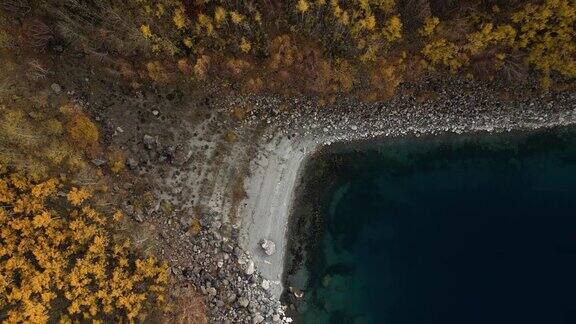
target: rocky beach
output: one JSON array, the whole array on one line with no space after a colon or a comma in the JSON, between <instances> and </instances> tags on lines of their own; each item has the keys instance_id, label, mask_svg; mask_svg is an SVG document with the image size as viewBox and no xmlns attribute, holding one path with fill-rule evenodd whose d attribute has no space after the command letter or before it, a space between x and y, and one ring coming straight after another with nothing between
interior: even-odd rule
<instances>
[{"instance_id":1,"label":"rocky beach","mask_svg":"<svg viewBox=\"0 0 576 324\"><path fill-rule=\"evenodd\" d=\"M381 294L400 295L369 275L351 281L367 285L328 285L332 274L357 267L323 257L322 251L359 249L359 265L373 265L370 249L390 255L376 240L357 244L341 235L326 250L311 249L331 230L319 198L328 202L347 158L330 152L349 150L360 169L366 166L363 149L368 146L409 141L497 137L548 129L571 129L576 123L575 2L567 0L499 1L489 0L339 1L194 1L172 0L139 1L9 0L0 3L0 176L0 321L46 323L58 322L253 323L324 322L306 313L306 308L320 311L328 323L363 321L356 306L347 318L338 313L354 291L359 306L365 289L371 289L370 299L382 299ZM342 219L332 223L352 231L346 219L367 227L371 223L358 215L372 204L361 202L347 210ZM315 288L337 287L324 293L338 298L325 303ZM383 183L389 190L377 196L391 198L400 185ZM407 206L425 206L429 204L405 199ZM388 160L382 160L381 169L393 173ZM384 214L385 208L375 208L374 220ZM375 306L377 322L383 321L380 308ZM395 153L385 145L380 152Z\"/></svg>"},{"instance_id":2,"label":"rocky beach","mask_svg":"<svg viewBox=\"0 0 576 324\"><path fill-rule=\"evenodd\" d=\"M294 192L308 157L324 146L336 143L408 136L432 136L440 134L503 132L572 125L576 122L576 95L569 93L509 98L478 82L461 80L429 80L385 103L369 104L345 99L329 109L320 108L304 98L286 100L272 97L244 97L224 98L226 106L250 103L253 107L243 121L232 126L219 119L217 110L206 124L195 125L185 133L197 135L176 150L175 157L183 156L169 167L164 177L155 179L161 188L170 188L156 194L170 200L183 211L201 203L202 226L197 236L177 231L165 221L155 221L164 241L174 248L160 251L173 263L173 272L182 283L193 282L207 297L210 322L247 323L291 322L284 314L287 305L281 305L280 296L286 288L283 284L287 240L287 226L294 199ZM185 153L201 147L211 163L188 163ZM170 145L155 141L149 145L147 159L152 155L162 155ZM222 145L222 133L208 133L214 129L231 129L238 137ZM431 88L442 88L437 97L421 101L416 94ZM235 197L238 183L242 184L243 194ZM186 216L173 220L188 226ZM291 107L298 107L298 112L290 111ZM225 148L225 153L213 153Z\"/></svg>"}]
</instances>

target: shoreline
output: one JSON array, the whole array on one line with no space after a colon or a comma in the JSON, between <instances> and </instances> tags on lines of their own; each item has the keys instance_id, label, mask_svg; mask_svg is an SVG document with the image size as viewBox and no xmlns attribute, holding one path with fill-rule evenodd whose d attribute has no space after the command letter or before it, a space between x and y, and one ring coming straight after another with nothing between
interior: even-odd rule
<instances>
[{"instance_id":1,"label":"shoreline","mask_svg":"<svg viewBox=\"0 0 576 324\"><path fill-rule=\"evenodd\" d=\"M177 135L172 142L156 143L150 147L139 145L133 149L146 153L144 160L149 167L138 172L164 175L156 178L157 197L171 201L179 208L172 217L151 217L166 249L160 249L160 256L172 262L172 272L180 283L192 283L205 297L207 315L212 323L291 323L280 298L284 289L289 223L296 202L295 197L309 157L314 156L320 148L338 143L391 140L407 136L441 136L475 132L480 135L492 133L576 124L576 93L565 93L517 98L513 101L500 99L495 89L484 83L459 79L444 80L423 80L419 85L406 85L403 92L388 102L364 103L349 97L340 98L331 108L318 107L316 101L302 97L290 98L257 95L247 96L224 96L211 105L216 109L206 110L210 117L197 124L188 125L186 121L172 131ZM437 99L419 103L416 93L440 88ZM268 256L258 244L263 238L275 242L275 252ZM176 146L176 158L172 164L156 159ZM201 224L200 232L192 234L186 231L192 218ZM234 107L241 107L246 112L240 118L233 114Z\"/></svg>"},{"instance_id":2,"label":"shoreline","mask_svg":"<svg viewBox=\"0 0 576 324\"><path fill-rule=\"evenodd\" d=\"M397 296L398 291L389 291L390 283L379 285L378 267L390 265L389 254L380 249L389 248L400 254L411 252L422 226L413 222L422 220L428 225L437 223L422 216L422 212L448 219L457 220L458 226L450 227L450 223L440 222L442 228L459 234L459 227L469 229L465 223L458 223L458 217L446 215L444 208L457 209L478 217L486 214L470 207L466 196L473 202L484 202L484 197L478 187L484 186L483 193L491 195L493 190L499 193L494 201L501 204L486 204L497 216L522 215L526 204L514 199L520 196L507 188L515 188L525 194L537 197L543 191L556 193L560 198L574 182L567 176L574 167L573 161L576 126L551 127L529 130L506 132L451 134L418 138L410 136L365 142L337 143L324 147L307 162L305 175L296 192L295 208L290 215L289 246L284 276L284 286L296 288L282 295L282 302L288 306L287 314L298 323L321 321L338 315L348 319L363 314L375 320L385 315L377 308L361 308L377 296ZM448 206L440 198L460 193L455 187L480 193L480 197L463 194ZM410 218L408 222L402 218L388 220L380 216L399 213ZM554 194L544 201L536 200L535 208L549 200L554 201ZM365 220L385 227L365 226ZM369 234L369 239L357 234L360 229ZM410 239L395 237L399 230ZM424 249L432 259L436 250ZM346 306L346 300L354 300L355 304ZM295 295L293 291L302 291L304 296ZM481 223L487 225L486 220L474 218ZM405 288L406 282L394 286ZM394 188L394 184L400 184L401 188ZM435 207L428 210L427 203ZM365 288L373 292L367 295ZM434 198L426 197L433 192ZM500 215L499 210L508 210ZM383 242L391 244L382 247ZM440 191L430 191L438 187ZM399 245L405 250L397 250ZM423 276L419 272L417 280Z\"/></svg>"},{"instance_id":3,"label":"shoreline","mask_svg":"<svg viewBox=\"0 0 576 324\"><path fill-rule=\"evenodd\" d=\"M264 144L260 144L256 158L251 162L250 173L245 182L247 197L239 211L239 216L242 222L240 245L250 254L256 269L264 279L270 281L270 291L275 299L279 300L284 289L283 282L288 241L287 232L295 201L295 191L301 179L306 163L307 158L323 147L330 145L347 145L365 142L388 140L410 136L437 136L442 135L457 136L461 134L491 134L533 130L576 125L576 98L567 93L544 104L540 98L534 98L522 105L515 103L509 105L486 101L482 102L494 107L477 113L462 114L462 110L446 110L447 106L454 106L454 102L447 101L431 109L419 109L406 115L400 114L395 110L380 111L376 116L376 120L363 118L362 110L357 109L351 114L336 116L336 120L322 116L318 118L306 119L301 116L288 122L284 127L293 130L292 134L282 133L264 140ZM266 255L258 244L263 239L272 240L276 245L276 252L270 256Z\"/></svg>"},{"instance_id":4,"label":"shoreline","mask_svg":"<svg viewBox=\"0 0 576 324\"><path fill-rule=\"evenodd\" d=\"M289 215L292 209L294 192L307 158L314 147L306 145L302 146L295 146L293 141L281 138L276 146L262 154L254 162L254 168L246 186L248 197L245 207L239 211L247 216L248 222L242 227L247 233L240 242L251 255L256 268L264 278L270 281L270 291L275 298L279 299L283 291L282 276L286 254L286 237ZM273 255L267 256L258 243L263 239L268 239L275 243L276 251Z\"/></svg>"}]
</instances>

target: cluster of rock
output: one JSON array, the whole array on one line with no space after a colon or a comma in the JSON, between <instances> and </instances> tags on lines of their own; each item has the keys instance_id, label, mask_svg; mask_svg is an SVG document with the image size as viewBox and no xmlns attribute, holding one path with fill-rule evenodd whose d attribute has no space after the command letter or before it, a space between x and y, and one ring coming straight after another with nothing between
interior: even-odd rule
<instances>
[{"instance_id":1,"label":"cluster of rock","mask_svg":"<svg viewBox=\"0 0 576 324\"><path fill-rule=\"evenodd\" d=\"M528 98L510 103L502 101L487 90L467 81L454 81L450 86L439 83L421 84L422 89L407 89L415 92L434 88L443 89L437 99L419 102L409 92L383 104L360 103L353 100L343 100L333 109L319 109L310 101L303 99L293 99L292 105L299 109L280 109L282 100L273 98L243 98L235 95L230 104L222 107L239 106L250 101L255 108L242 122L244 133L238 128L233 130L241 136L232 143L215 145L223 134L202 135L202 127L172 127L177 132L184 132L171 143L154 135L166 130L154 130L141 134L133 143L133 151L139 154L127 159L127 167L139 175L154 175L165 188L156 196L182 202L195 199L190 205L208 204L212 186L191 185L191 177L198 183L209 183L226 177L227 172L217 173L199 172L205 164L215 167L223 163L219 156L229 156L229 163L237 167L240 163L230 147L239 147L236 151L243 153L258 145L251 135L258 136L258 142L265 142L277 136L283 136L291 140L311 140L323 145L334 142L383 137L396 137L408 134L417 136L435 134L536 128L551 125L573 124L576 116L574 95L560 95L554 98ZM161 202L143 210L126 210L139 223L153 222L161 236L160 254L173 264L172 272L179 281L192 283L205 295L209 321L216 323L288 323L292 321L285 313L286 309L270 292L272 283L259 274L253 258L238 245L239 227L223 216L229 214L226 210L198 215L201 224L195 227L189 215L160 215ZM264 256L278 255L282 242L262 238L258 246ZM206 131L234 129L223 121L224 117L207 122ZM183 139L197 138L196 146L185 145ZM229 149L223 153L210 155L215 147ZM222 181L213 185L226 187L233 182ZM155 110L147 113L155 118L163 114ZM292 294L298 299L302 299L302 291L296 290ZM191 156L191 152L205 156L205 161ZM117 133L124 133L123 129L114 125ZM157 172L166 165L169 171ZM257 132L260 127L267 131Z\"/></svg>"},{"instance_id":2,"label":"cluster of rock","mask_svg":"<svg viewBox=\"0 0 576 324\"><path fill-rule=\"evenodd\" d=\"M260 276L250 255L241 249L233 239L227 239L222 236L219 231L224 225L213 214L203 222L203 229L195 240L191 251L194 255L193 266L189 268L172 267L172 271L178 280L191 280L206 297L207 308L210 321L220 323L289 323L293 320L285 315L285 309L277 299L273 297L269 291L271 283ZM274 253L274 242L265 240L263 244L264 253Z\"/></svg>"},{"instance_id":3,"label":"cluster of rock","mask_svg":"<svg viewBox=\"0 0 576 324\"><path fill-rule=\"evenodd\" d=\"M240 247L237 241L239 234L224 217L217 212L211 211L202 212L199 217L191 212L178 213L178 217L169 215L166 222L167 215L162 212L162 201L158 201L144 210L136 210L129 205L124 206L125 213L140 223L146 221L158 224L161 239L160 252L163 258L173 261L172 272L174 278L181 283L191 282L205 297L207 313L210 323L289 323L293 320L285 315L285 307L269 292L271 283L260 275L251 256ZM166 159L162 159L170 149L160 145L154 137L145 135L141 141L148 154L143 161L130 161L128 168L144 174L143 165L157 165ZM261 245L263 253L270 256L276 252L275 243L269 240L262 240ZM194 225L193 219L200 219L199 228L196 232L191 229ZM168 245L172 248L161 248Z\"/></svg>"}]
</instances>

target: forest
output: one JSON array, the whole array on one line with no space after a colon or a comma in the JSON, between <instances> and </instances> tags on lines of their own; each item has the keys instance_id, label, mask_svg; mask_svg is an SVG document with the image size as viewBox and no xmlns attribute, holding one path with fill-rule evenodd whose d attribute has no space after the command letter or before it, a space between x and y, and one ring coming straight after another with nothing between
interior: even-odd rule
<instances>
[{"instance_id":1,"label":"forest","mask_svg":"<svg viewBox=\"0 0 576 324\"><path fill-rule=\"evenodd\" d=\"M239 94L313 98L320 109L329 109L341 97L352 97L364 102L383 102L395 96L402 84L414 83L431 76L473 79L504 88L526 87L536 94L576 90L576 2L572 0L296 0L125 0L1 0L0 11L0 322L12 323L141 322L175 309L165 295L170 286L170 264L147 251L134 247L126 234L133 225L116 205L123 199L110 188L132 180L122 148L110 144L106 130L96 118L100 103L80 101L74 91L66 91L61 85L95 81L86 92L107 93L101 84L118 89L117 93L150 92L178 89L185 94L224 88ZM142 196L140 205L147 205L147 196ZM233 111L241 120L244 112Z\"/></svg>"}]
</instances>

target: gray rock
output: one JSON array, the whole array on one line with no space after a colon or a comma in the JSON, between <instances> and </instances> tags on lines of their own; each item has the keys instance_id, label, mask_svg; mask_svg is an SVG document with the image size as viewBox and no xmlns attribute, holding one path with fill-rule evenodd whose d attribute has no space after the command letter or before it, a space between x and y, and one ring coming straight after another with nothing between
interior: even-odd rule
<instances>
[{"instance_id":1,"label":"gray rock","mask_svg":"<svg viewBox=\"0 0 576 324\"><path fill-rule=\"evenodd\" d=\"M59 84L55 83L54 82L51 86L51 89L56 93L60 93L61 91L61 86Z\"/></svg>"},{"instance_id":2,"label":"gray rock","mask_svg":"<svg viewBox=\"0 0 576 324\"><path fill-rule=\"evenodd\" d=\"M266 290L268 290L270 287L270 282L268 280L264 279L261 284L261 287Z\"/></svg>"},{"instance_id":3,"label":"gray rock","mask_svg":"<svg viewBox=\"0 0 576 324\"><path fill-rule=\"evenodd\" d=\"M134 213L134 219L139 222L140 222L140 223L144 221L144 218L142 213L138 212Z\"/></svg>"},{"instance_id":4,"label":"gray rock","mask_svg":"<svg viewBox=\"0 0 576 324\"><path fill-rule=\"evenodd\" d=\"M128 204L124 204L123 206L123 210L125 214L131 216L134 212L134 208L133 206Z\"/></svg>"},{"instance_id":5,"label":"gray rock","mask_svg":"<svg viewBox=\"0 0 576 324\"><path fill-rule=\"evenodd\" d=\"M132 158L128 158L126 161L126 163L127 167L131 170L136 170L138 166L138 164L136 160Z\"/></svg>"},{"instance_id":6,"label":"gray rock","mask_svg":"<svg viewBox=\"0 0 576 324\"><path fill-rule=\"evenodd\" d=\"M273 255L276 251L276 246L274 242L270 240L266 239L264 239L260 241L260 245L261 247L268 256L269 256Z\"/></svg>"},{"instance_id":7,"label":"gray rock","mask_svg":"<svg viewBox=\"0 0 576 324\"><path fill-rule=\"evenodd\" d=\"M193 220L189 215L183 215L180 219L180 223L183 228L185 229L189 228L192 224Z\"/></svg>"},{"instance_id":8,"label":"gray rock","mask_svg":"<svg viewBox=\"0 0 576 324\"><path fill-rule=\"evenodd\" d=\"M222 227L222 223L220 221L216 220L214 220L211 224L211 228L217 230L221 228Z\"/></svg>"},{"instance_id":9,"label":"gray rock","mask_svg":"<svg viewBox=\"0 0 576 324\"><path fill-rule=\"evenodd\" d=\"M185 164L189 161L193 154L192 150L185 151L181 149L174 151L173 158L173 163L178 166L181 166Z\"/></svg>"},{"instance_id":10,"label":"gray rock","mask_svg":"<svg viewBox=\"0 0 576 324\"><path fill-rule=\"evenodd\" d=\"M295 287L289 287L289 291L292 292L295 297L299 299L303 297L304 296L304 292L299 289Z\"/></svg>"},{"instance_id":11,"label":"gray rock","mask_svg":"<svg viewBox=\"0 0 576 324\"><path fill-rule=\"evenodd\" d=\"M262 323L264 321L264 317L261 314L257 313L254 317L252 322L255 324Z\"/></svg>"},{"instance_id":12,"label":"gray rock","mask_svg":"<svg viewBox=\"0 0 576 324\"><path fill-rule=\"evenodd\" d=\"M227 302L230 303L234 303L232 302L236 301L237 297L234 293L230 293L227 298Z\"/></svg>"},{"instance_id":13,"label":"gray rock","mask_svg":"<svg viewBox=\"0 0 576 324\"><path fill-rule=\"evenodd\" d=\"M223 243L222 245L222 249L223 251L228 253L232 252L234 248L233 247L231 244L227 243Z\"/></svg>"},{"instance_id":14,"label":"gray rock","mask_svg":"<svg viewBox=\"0 0 576 324\"><path fill-rule=\"evenodd\" d=\"M144 145L146 149L151 150L152 150L156 142L155 138L149 135L144 135L143 140Z\"/></svg>"},{"instance_id":15,"label":"gray rock","mask_svg":"<svg viewBox=\"0 0 576 324\"><path fill-rule=\"evenodd\" d=\"M176 267L172 267L171 269L173 274L178 277L179 276L183 275L182 274L182 273L181 269L180 269Z\"/></svg>"},{"instance_id":16,"label":"gray rock","mask_svg":"<svg viewBox=\"0 0 576 324\"><path fill-rule=\"evenodd\" d=\"M255 265L253 261L251 260L249 260L247 264L247 266L245 272L248 275L252 275L255 271Z\"/></svg>"},{"instance_id":17,"label":"gray rock","mask_svg":"<svg viewBox=\"0 0 576 324\"><path fill-rule=\"evenodd\" d=\"M216 296L217 292L217 290L213 287L208 287L206 290L207 294L211 297L212 297Z\"/></svg>"},{"instance_id":18,"label":"gray rock","mask_svg":"<svg viewBox=\"0 0 576 324\"><path fill-rule=\"evenodd\" d=\"M238 300L238 302L240 306L245 308L249 305L249 301L248 299L244 297L240 297Z\"/></svg>"},{"instance_id":19,"label":"gray rock","mask_svg":"<svg viewBox=\"0 0 576 324\"><path fill-rule=\"evenodd\" d=\"M94 164L96 166L101 166L105 164L106 164L107 160L103 158L95 158L91 160L92 164Z\"/></svg>"}]
</instances>

